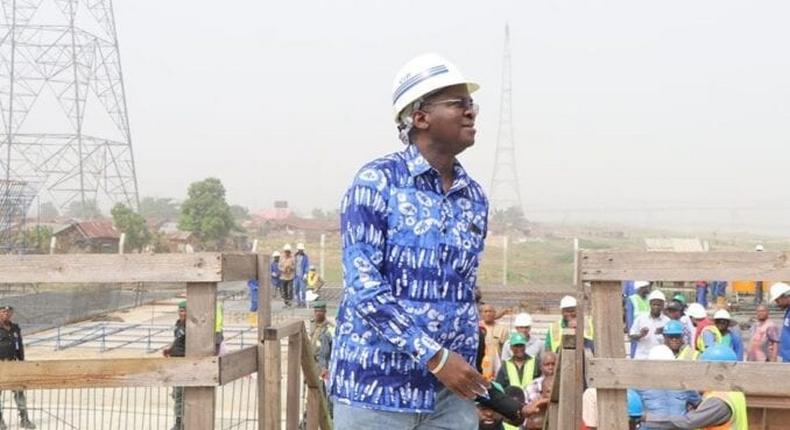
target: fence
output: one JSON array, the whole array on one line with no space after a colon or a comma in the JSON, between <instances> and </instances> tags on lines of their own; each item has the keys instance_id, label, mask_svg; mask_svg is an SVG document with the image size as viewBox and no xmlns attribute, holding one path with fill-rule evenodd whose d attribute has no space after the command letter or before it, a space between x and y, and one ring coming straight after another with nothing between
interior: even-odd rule
<instances>
[{"instance_id":1,"label":"fence","mask_svg":"<svg viewBox=\"0 0 790 430\"><path fill-rule=\"evenodd\" d=\"M595 356L586 362L585 372L588 384L597 389L598 428L619 430L628 428L625 390L629 388L646 389L742 391L746 395L751 428L786 428L790 413L790 366L778 363L739 362L735 363L676 361L638 361L625 359L621 281L639 279L659 281L693 281L701 279L790 279L790 254L781 252L713 252L703 253L582 251L578 258L579 285L590 282L590 298L580 292L578 309L583 310L588 301L591 305L595 334ZM580 398L568 396L564 401L560 398L560 409L564 411L580 406ZM573 368L575 384L581 387L581 367Z\"/></svg>"},{"instance_id":2,"label":"fence","mask_svg":"<svg viewBox=\"0 0 790 430\"><path fill-rule=\"evenodd\" d=\"M218 393L223 387L251 374L257 373L257 392L258 430L281 429L282 415L280 400L282 391L280 339L288 339L288 362L286 429L295 430L299 424L301 377L305 379L308 389L306 428L311 429L330 429L325 399L303 323L299 322L280 327L271 327L271 290L268 286L269 258L252 254L200 253L196 254L122 255L48 255L0 256L0 283L43 283L60 284L77 283L106 284L136 282L165 283L186 283L189 308L187 320L186 358L157 358L14 361L0 362L0 390L73 390L120 389L134 387L145 387L160 390L167 387L184 387L184 426L186 430L216 429L218 415L217 404ZM262 286L259 290L258 341L256 345L219 357L214 354L214 325L218 282L260 278Z\"/></svg>"}]
</instances>

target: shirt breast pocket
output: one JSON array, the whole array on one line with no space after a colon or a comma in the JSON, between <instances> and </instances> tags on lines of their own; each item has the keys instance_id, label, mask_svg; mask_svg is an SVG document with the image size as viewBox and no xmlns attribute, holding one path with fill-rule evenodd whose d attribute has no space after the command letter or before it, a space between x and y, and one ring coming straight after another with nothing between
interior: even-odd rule
<instances>
[{"instance_id":1,"label":"shirt breast pocket","mask_svg":"<svg viewBox=\"0 0 790 430\"><path fill-rule=\"evenodd\" d=\"M412 189L403 189L397 191L391 198L389 203L391 208L388 223L388 239L393 243L406 247L435 248L440 240L440 214L438 204L428 193Z\"/></svg>"}]
</instances>

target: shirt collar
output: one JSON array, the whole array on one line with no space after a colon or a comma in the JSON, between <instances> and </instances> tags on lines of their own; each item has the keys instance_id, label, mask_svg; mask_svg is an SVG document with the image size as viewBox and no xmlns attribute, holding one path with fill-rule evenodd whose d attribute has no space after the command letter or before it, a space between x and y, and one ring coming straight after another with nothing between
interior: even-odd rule
<instances>
[{"instance_id":1,"label":"shirt collar","mask_svg":"<svg viewBox=\"0 0 790 430\"><path fill-rule=\"evenodd\" d=\"M405 159L410 176L415 177L433 169L427 161L422 155L416 145L410 143L402 152ZM453 167L454 171L454 181L449 193L457 191L464 188L469 185L470 180L468 174L460 163L456 160Z\"/></svg>"}]
</instances>

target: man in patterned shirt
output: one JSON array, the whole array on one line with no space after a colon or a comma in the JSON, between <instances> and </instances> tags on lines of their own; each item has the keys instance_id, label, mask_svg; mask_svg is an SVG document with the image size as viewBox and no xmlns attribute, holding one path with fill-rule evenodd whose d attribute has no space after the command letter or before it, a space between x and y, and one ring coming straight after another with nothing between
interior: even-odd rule
<instances>
[{"instance_id":1,"label":"man in patterned shirt","mask_svg":"<svg viewBox=\"0 0 790 430\"><path fill-rule=\"evenodd\" d=\"M334 427L345 430L387 428L476 430L478 422L473 398L485 394L488 383L474 367L477 352L479 318L475 302L477 269L487 229L488 202L480 185L470 177L455 157L474 143L477 108L470 96L479 86L465 79L454 65L435 54L424 54L407 63L396 76L393 93L394 115L405 149L367 164L358 173L342 201L341 230L343 241L344 296L338 310L336 335L330 370L330 393L335 402Z\"/></svg>"}]
</instances>

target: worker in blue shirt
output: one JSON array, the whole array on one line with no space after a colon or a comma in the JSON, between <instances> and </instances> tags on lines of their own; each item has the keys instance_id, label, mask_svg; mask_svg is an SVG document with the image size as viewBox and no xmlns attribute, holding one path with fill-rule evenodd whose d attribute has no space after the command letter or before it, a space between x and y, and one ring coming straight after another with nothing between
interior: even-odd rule
<instances>
[{"instance_id":1,"label":"worker in blue shirt","mask_svg":"<svg viewBox=\"0 0 790 430\"><path fill-rule=\"evenodd\" d=\"M270 265L270 276L271 286L276 294L282 297L283 295L281 290L280 273L279 263L280 255L279 251L275 251L272 253L272 257Z\"/></svg>"},{"instance_id":2,"label":"worker in blue shirt","mask_svg":"<svg viewBox=\"0 0 790 430\"><path fill-rule=\"evenodd\" d=\"M713 315L714 324L704 328L700 334L703 345L703 351L715 344L722 344L732 349L735 353L738 361L742 361L744 349L742 339L737 329L732 330L733 326L737 328L737 324L733 319L727 310L721 309Z\"/></svg>"},{"instance_id":3,"label":"worker in blue shirt","mask_svg":"<svg viewBox=\"0 0 790 430\"><path fill-rule=\"evenodd\" d=\"M625 330L627 334L629 332L634 321L639 315L650 313L650 305L647 296L649 295L651 287L650 282L646 281L634 281L634 288L636 292L627 297L625 303L625 315L626 323ZM633 358L636 351L638 341L632 340L630 342L630 357Z\"/></svg>"},{"instance_id":4,"label":"worker in blue shirt","mask_svg":"<svg viewBox=\"0 0 790 430\"><path fill-rule=\"evenodd\" d=\"M690 406L694 407L701 401L701 397L697 391L689 390L673 390L646 389L637 391L642 401L645 412L660 415L684 415ZM648 358L650 360L675 360L676 356L669 346L665 345L659 345L651 349ZM650 430L651 426L643 425L642 430Z\"/></svg>"},{"instance_id":5,"label":"worker in blue shirt","mask_svg":"<svg viewBox=\"0 0 790 430\"><path fill-rule=\"evenodd\" d=\"M363 430L374 428L423 430L441 428L460 430L477 429L478 421L473 399L487 395L490 383L474 368L477 355L479 315L475 303L477 272L487 230L488 203L481 186L469 176L455 156L474 144L477 107L470 95L479 86L465 79L454 65L436 54L422 54L406 64L397 75L393 87L393 113L404 149L368 163L358 172L341 203L342 262L344 277L344 294L338 310L330 373L329 390L334 402L334 429Z\"/></svg>"},{"instance_id":6,"label":"worker in blue shirt","mask_svg":"<svg viewBox=\"0 0 790 430\"><path fill-rule=\"evenodd\" d=\"M778 352L779 359L783 362L790 362L790 285L780 282L771 286L770 291L770 301L776 303L780 309L785 310L780 338L779 353Z\"/></svg>"}]
</instances>

